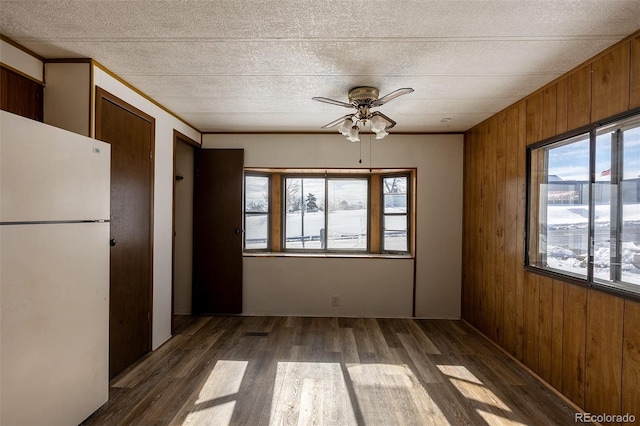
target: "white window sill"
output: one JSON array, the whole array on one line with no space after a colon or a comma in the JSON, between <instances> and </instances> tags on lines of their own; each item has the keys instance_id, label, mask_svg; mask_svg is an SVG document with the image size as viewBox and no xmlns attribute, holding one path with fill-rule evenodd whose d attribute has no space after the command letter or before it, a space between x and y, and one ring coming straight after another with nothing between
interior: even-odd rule
<instances>
[{"instance_id":1,"label":"white window sill","mask_svg":"<svg viewBox=\"0 0 640 426\"><path fill-rule=\"evenodd\" d=\"M244 252L242 257L287 257L318 258L352 258L375 259L414 259L414 256L410 254L398 254L384 253L380 254L360 253L340 253L336 252L324 253L320 253L316 252L312 253L294 252Z\"/></svg>"}]
</instances>

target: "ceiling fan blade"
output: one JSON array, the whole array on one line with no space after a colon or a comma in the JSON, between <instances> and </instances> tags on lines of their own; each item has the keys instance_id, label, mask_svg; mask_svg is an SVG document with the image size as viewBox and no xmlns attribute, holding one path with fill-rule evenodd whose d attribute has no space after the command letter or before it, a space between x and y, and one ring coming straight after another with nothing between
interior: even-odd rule
<instances>
[{"instance_id":1,"label":"ceiling fan blade","mask_svg":"<svg viewBox=\"0 0 640 426\"><path fill-rule=\"evenodd\" d=\"M312 100L336 105L341 106L348 108L354 108L354 106L348 103L328 98L322 97L313 97Z\"/></svg>"},{"instance_id":2,"label":"ceiling fan blade","mask_svg":"<svg viewBox=\"0 0 640 426\"><path fill-rule=\"evenodd\" d=\"M341 117L321 127L323 129L330 128L335 126L343 122L348 119L350 119L355 115L353 114L348 114L346 115Z\"/></svg>"},{"instance_id":3,"label":"ceiling fan blade","mask_svg":"<svg viewBox=\"0 0 640 426\"><path fill-rule=\"evenodd\" d=\"M414 91L414 89L410 88L401 88L386 95L373 102L371 106L374 107L380 106L402 95L410 93Z\"/></svg>"},{"instance_id":4,"label":"ceiling fan blade","mask_svg":"<svg viewBox=\"0 0 640 426\"><path fill-rule=\"evenodd\" d=\"M371 114L373 116L378 116L385 120L388 124L387 123L386 129L390 129L394 127L397 123L393 120L379 111L376 111Z\"/></svg>"}]
</instances>

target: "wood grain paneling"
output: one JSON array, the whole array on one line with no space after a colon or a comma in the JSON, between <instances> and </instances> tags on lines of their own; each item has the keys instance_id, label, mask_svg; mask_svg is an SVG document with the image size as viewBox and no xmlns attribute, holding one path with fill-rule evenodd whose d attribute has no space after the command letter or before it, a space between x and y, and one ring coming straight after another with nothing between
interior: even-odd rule
<instances>
[{"instance_id":1,"label":"wood grain paneling","mask_svg":"<svg viewBox=\"0 0 640 426\"><path fill-rule=\"evenodd\" d=\"M552 373L552 350L553 328L553 280L547 277L539 276L539 369L538 374L546 381L550 384Z\"/></svg>"},{"instance_id":2,"label":"wood grain paneling","mask_svg":"<svg viewBox=\"0 0 640 426\"><path fill-rule=\"evenodd\" d=\"M524 348L523 361L525 365L535 372L539 373L539 327L540 329L539 314L540 295L539 286L539 275L531 273L525 273L524 304Z\"/></svg>"},{"instance_id":3,"label":"wood grain paneling","mask_svg":"<svg viewBox=\"0 0 640 426\"><path fill-rule=\"evenodd\" d=\"M506 175L506 112L502 112L497 115L496 126L495 179L494 222L494 232L495 236L494 245L494 268L495 286L494 325L495 340L500 346L504 346L504 313L505 271L505 227Z\"/></svg>"},{"instance_id":4,"label":"wood grain paneling","mask_svg":"<svg viewBox=\"0 0 640 426\"><path fill-rule=\"evenodd\" d=\"M512 107L507 110L505 116L505 159L506 163L505 174L505 202L504 207L505 213L504 236L504 277L503 300L504 308L503 319L504 323L503 330L503 346L510 354L515 355L516 289L516 271L519 266L519 260L517 249L517 241L514 237L517 233L518 201L518 175L517 152L519 148L517 127L518 123L518 107Z\"/></svg>"},{"instance_id":5,"label":"wood grain paneling","mask_svg":"<svg viewBox=\"0 0 640 426\"><path fill-rule=\"evenodd\" d=\"M586 346L586 383L585 406L586 410L593 413L621 413L622 353L624 300L618 297L609 295L596 290L588 290Z\"/></svg>"},{"instance_id":6,"label":"wood grain paneling","mask_svg":"<svg viewBox=\"0 0 640 426\"><path fill-rule=\"evenodd\" d=\"M630 85L629 104L629 108L640 107L640 37L636 37L630 41Z\"/></svg>"},{"instance_id":7,"label":"wood grain paneling","mask_svg":"<svg viewBox=\"0 0 640 426\"><path fill-rule=\"evenodd\" d=\"M568 129L574 129L591 123L591 64L588 64L567 77L567 125Z\"/></svg>"},{"instance_id":8,"label":"wood grain paneling","mask_svg":"<svg viewBox=\"0 0 640 426\"><path fill-rule=\"evenodd\" d=\"M519 267L516 270L516 330L515 355L517 359L522 360L524 348L524 270L522 266L524 257L524 237L525 221L526 187L525 183L526 157L526 103L522 101L518 103L518 123L517 127L518 137L518 148L516 154L518 169L517 232L515 235L518 260Z\"/></svg>"},{"instance_id":9,"label":"wood grain paneling","mask_svg":"<svg viewBox=\"0 0 640 426\"><path fill-rule=\"evenodd\" d=\"M588 125L592 122L592 65L594 72L594 117L621 112L617 101L609 105L607 97L620 95L624 79L624 45L629 49L629 79L627 83L629 108L640 105L640 32L575 70L467 131L465 135L464 274L463 317L581 407L589 406L591 412L610 410L619 399L618 411L638 413L640 381L640 304L595 290L590 290L571 281L555 280L527 271L523 268L526 192L526 145ZM621 302L625 305L624 318L620 314ZM620 332L624 324L624 345ZM598 320L604 315L610 315L604 321ZM605 365L612 356L612 365Z\"/></svg>"},{"instance_id":10,"label":"wood grain paneling","mask_svg":"<svg viewBox=\"0 0 640 426\"><path fill-rule=\"evenodd\" d=\"M624 309L623 363L622 374L622 400L621 413L635 413L636 419L640 418L640 312L640 304L626 299Z\"/></svg>"},{"instance_id":11,"label":"wood grain paneling","mask_svg":"<svg viewBox=\"0 0 640 426\"><path fill-rule=\"evenodd\" d=\"M483 317L483 325L484 331L492 340L496 341L495 311L496 307L495 301L496 295L495 266L495 233L496 177L495 173L485 173L483 180L484 185L482 194L483 200L484 220L483 222L486 227L486 236L482 243L484 247L486 258L484 269L482 293L485 300L485 311ZM496 140L497 132L497 119L495 116L486 122L484 138L485 138L485 168L495 171L497 146Z\"/></svg>"},{"instance_id":12,"label":"wood grain paneling","mask_svg":"<svg viewBox=\"0 0 640 426\"><path fill-rule=\"evenodd\" d=\"M557 82L556 87L556 135L566 132L568 130L567 125L568 102L567 95L567 78L563 78Z\"/></svg>"},{"instance_id":13,"label":"wood grain paneling","mask_svg":"<svg viewBox=\"0 0 640 426\"><path fill-rule=\"evenodd\" d=\"M625 43L612 51L594 61L592 67L592 121L596 121L627 110L629 103L629 43Z\"/></svg>"},{"instance_id":14,"label":"wood grain paneling","mask_svg":"<svg viewBox=\"0 0 640 426\"><path fill-rule=\"evenodd\" d=\"M562 392L562 379L563 365L562 361L563 351L563 322L564 300L564 288L565 284L561 281L557 280L553 280L552 323L551 361L551 380L549 383L558 390Z\"/></svg>"},{"instance_id":15,"label":"wood grain paneling","mask_svg":"<svg viewBox=\"0 0 640 426\"><path fill-rule=\"evenodd\" d=\"M485 167L484 161L485 155L484 149L486 144L484 139L482 126L478 126L477 135L475 140L477 157L475 166L476 186L476 192L474 195L474 203L475 207L474 211L475 235L474 248L475 246L474 269L475 274L474 295L475 296L474 317L475 323L478 328L482 328L483 324L484 310L484 296L482 289L484 281L486 258L486 252L481 248L485 239L484 230L484 208L482 195L484 187L484 182L483 178Z\"/></svg>"},{"instance_id":16,"label":"wood grain paneling","mask_svg":"<svg viewBox=\"0 0 640 426\"><path fill-rule=\"evenodd\" d=\"M527 110L526 117L526 138L527 144L533 143L543 139L543 92L539 92L528 99L527 98L526 105Z\"/></svg>"},{"instance_id":17,"label":"wood grain paneling","mask_svg":"<svg viewBox=\"0 0 640 426\"><path fill-rule=\"evenodd\" d=\"M557 103L557 85L552 85L542 91L543 110L542 113L542 138L545 139L556 135Z\"/></svg>"},{"instance_id":18,"label":"wood grain paneling","mask_svg":"<svg viewBox=\"0 0 640 426\"><path fill-rule=\"evenodd\" d=\"M584 407L585 380L585 352L586 330L586 314L587 292L586 288L568 284L564 286L564 292L563 345L563 366L562 385L563 393L571 400L578 405Z\"/></svg>"}]
</instances>

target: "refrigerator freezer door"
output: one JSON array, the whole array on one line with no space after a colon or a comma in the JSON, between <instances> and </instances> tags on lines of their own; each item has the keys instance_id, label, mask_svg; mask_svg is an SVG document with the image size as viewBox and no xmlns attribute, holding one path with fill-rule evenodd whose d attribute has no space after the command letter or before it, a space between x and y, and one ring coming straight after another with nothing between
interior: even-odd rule
<instances>
[{"instance_id":1,"label":"refrigerator freezer door","mask_svg":"<svg viewBox=\"0 0 640 426\"><path fill-rule=\"evenodd\" d=\"M77 224L0 225L0 293L1 297L0 348L0 425L77 425L108 400L109 223L81 223Z\"/></svg>"},{"instance_id":2,"label":"refrigerator freezer door","mask_svg":"<svg viewBox=\"0 0 640 426\"><path fill-rule=\"evenodd\" d=\"M56 221L110 219L110 145L105 143L9 113L0 111L0 222L33 221Z\"/></svg>"}]
</instances>

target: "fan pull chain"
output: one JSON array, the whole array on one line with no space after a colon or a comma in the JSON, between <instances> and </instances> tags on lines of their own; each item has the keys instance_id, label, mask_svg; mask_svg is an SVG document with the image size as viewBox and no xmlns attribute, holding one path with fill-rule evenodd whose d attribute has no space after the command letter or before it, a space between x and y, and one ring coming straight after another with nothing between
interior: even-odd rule
<instances>
[{"instance_id":1,"label":"fan pull chain","mask_svg":"<svg viewBox=\"0 0 640 426\"><path fill-rule=\"evenodd\" d=\"M372 173L372 148L371 133L369 133L369 165L370 173Z\"/></svg>"}]
</instances>

